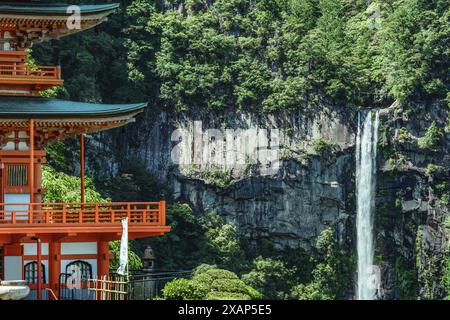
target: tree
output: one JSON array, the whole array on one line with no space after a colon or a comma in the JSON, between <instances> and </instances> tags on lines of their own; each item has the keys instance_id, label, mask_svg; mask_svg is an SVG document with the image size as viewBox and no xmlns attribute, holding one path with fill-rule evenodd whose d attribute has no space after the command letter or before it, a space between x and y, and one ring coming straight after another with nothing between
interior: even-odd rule
<instances>
[{"instance_id":1,"label":"tree","mask_svg":"<svg viewBox=\"0 0 450 320\"><path fill-rule=\"evenodd\" d=\"M286 299L288 296L291 288L295 282L295 277L296 269L293 267L289 268L283 261L270 258L257 257L253 262L252 270L248 273L244 274L242 278L244 282L260 291L266 299Z\"/></svg>"},{"instance_id":2,"label":"tree","mask_svg":"<svg viewBox=\"0 0 450 320\"><path fill-rule=\"evenodd\" d=\"M303 300L332 300L340 298L345 291L346 287L350 281L349 280L354 269L354 262L352 256L345 256L341 254L333 233L331 228L324 229L316 240L316 247L319 252L318 262L312 272L312 281L306 284L299 284L292 289L291 296L296 299Z\"/></svg>"}]
</instances>

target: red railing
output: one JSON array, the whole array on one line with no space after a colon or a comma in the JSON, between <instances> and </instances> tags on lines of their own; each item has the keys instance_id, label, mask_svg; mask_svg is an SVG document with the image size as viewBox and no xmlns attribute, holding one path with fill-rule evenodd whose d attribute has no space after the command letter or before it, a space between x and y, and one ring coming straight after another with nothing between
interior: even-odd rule
<instances>
[{"instance_id":1,"label":"red railing","mask_svg":"<svg viewBox=\"0 0 450 320\"><path fill-rule=\"evenodd\" d=\"M12 64L0 64L0 78L8 78L29 79L33 79L40 80L38 79L49 80L61 80L61 71L59 66L29 66L22 63L16 63Z\"/></svg>"},{"instance_id":2,"label":"red railing","mask_svg":"<svg viewBox=\"0 0 450 320\"><path fill-rule=\"evenodd\" d=\"M53 225L88 224L116 224L128 217L129 225L142 225L165 226L165 204L163 200L160 202L111 203L34 203L30 204L24 203L0 203L0 227L14 225Z\"/></svg>"}]
</instances>

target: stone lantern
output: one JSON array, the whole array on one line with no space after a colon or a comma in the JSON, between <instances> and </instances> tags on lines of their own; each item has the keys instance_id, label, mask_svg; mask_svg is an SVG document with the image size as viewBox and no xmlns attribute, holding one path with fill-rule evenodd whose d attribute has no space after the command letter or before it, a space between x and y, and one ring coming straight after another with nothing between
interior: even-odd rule
<instances>
[{"instance_id":1,"label":"stone lantern","mask_svg":"<svg viewBox=\"0 0 450 320\"><path fill-rule=\"evenodd\" d=\"M155 262L156 258L155 258L153 250L151 247L152 246L147 246L144 252L142 260L143 260L143 271L150 272L150 271L154 271L155 267Z\"/></svg>"}]
</instances>

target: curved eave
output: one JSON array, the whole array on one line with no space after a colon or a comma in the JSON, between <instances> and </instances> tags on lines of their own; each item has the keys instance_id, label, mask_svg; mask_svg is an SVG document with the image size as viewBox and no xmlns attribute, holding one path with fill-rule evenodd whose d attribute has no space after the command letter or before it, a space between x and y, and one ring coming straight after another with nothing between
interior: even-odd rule
<instances>
[{"instance_id":1,"label":"curved eave","mask_svg":"<svg viewBox=\"0 0 450 320\"><path fill-rule=\"evenodd\" d=\"M126 104L98 104L78 102L57 99L31 98L6 97L0 99L0 118L9 118L26 119L31 117L36 118L47 118L51 119L70 118L100 118L125 115L134 115L143 111L148 103Z\"/></svg>"},{"instance_id":2,"label":"curved eave","mask_svg":"<svg viewBox=\"0 0 450 320\"><path fill-rule=\"evenodd\" d=\"M49 16L57 16L64 19L72 14L67 12L67 10L71 5L70 4L32 3L7 3L1 4L0 2L0 14L8 14L10 18L14 17L16 15L23 17L30 17L42 15ZM104 14L108 14L116 9L121 5L118 3L114 3L112 4L86 5L78 5L81 15Z\"/></svg>"}]
</instances>

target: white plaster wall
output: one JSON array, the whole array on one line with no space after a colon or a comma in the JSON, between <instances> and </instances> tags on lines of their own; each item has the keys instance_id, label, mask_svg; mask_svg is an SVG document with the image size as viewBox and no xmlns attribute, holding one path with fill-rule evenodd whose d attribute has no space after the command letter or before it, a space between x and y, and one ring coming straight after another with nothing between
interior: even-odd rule
<instances>
[{"instance_id":1,"label":"white plaster wall","mask_svg":"<svg viewBox=\"0 0 450 320\"><path fill-rule=\"evenodd\" d=\"M21 280L22 278L22 256L5 256L4 259L4 274L5 280Z\"/></svg>"},{"instance_id":2,"label":"white plaster wall","mask_svg":"<svg viewBox=\"0 0 450 320\"><path fill-rule=\"evenodd\" d=\"M37 255L37 247L36 243L25 243L24 245L23 243L24 251L24 255ZM41 243L41 254L44 255L48 255L49 251L49 244L47 243Z\"/></svg>"},{"instance_id":3,"label":"white plaster wall","mask_svg":"<svg viewBox=\"0 0 450 320\"><path fill-rule=\"evenodd\" d=\"M97 242L68 242L64 243L65 242L61 243L61 253L62 255L69 254L97 254Z\"/></svg>"},{"instance_id":4,"label":"white plaster wall","mask_svg":"<svg viewBox=\"0 0 450 320\"><path fill-rule=\"evenodd\" d=\"M28 214L29 206L27 205L5 205L5 220L10 220L11 218L11 211L27 211L25 212L16 212L16 220L27 220L28 218ZM10 203L16 203L25 204L30 202L30 195L28 194L5 194L4 197L4 202L5 204Z\"/></svg>"}]
</instances>

